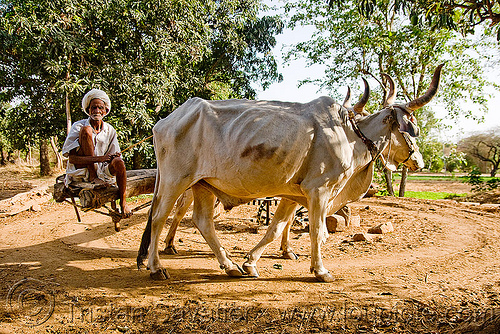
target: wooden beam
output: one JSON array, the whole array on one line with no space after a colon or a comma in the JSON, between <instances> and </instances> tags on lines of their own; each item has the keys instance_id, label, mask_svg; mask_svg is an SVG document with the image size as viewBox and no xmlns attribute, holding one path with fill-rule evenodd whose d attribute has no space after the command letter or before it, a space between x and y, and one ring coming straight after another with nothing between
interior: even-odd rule
<instances>
[{"instance_id":1,"label":"wooden beam","mask_svg":"<svg viewBox=\"0 0 500 334\"><path fill-rule=\"evenodd\" d=\"M118 186L113 186L103 187L94 185L88 182L73 182L66 188L63 182L63 178L59 177L54 187L53 198L58 202L62 202L66 198L79 197L82 208L89 210L98 208L109 202L119 199L118 194ZM156 169L142 169L138 170L131 170L127 171L127 183L126 198L146 194L153 193L156 179Z\"/></svg>"}]
</instances>

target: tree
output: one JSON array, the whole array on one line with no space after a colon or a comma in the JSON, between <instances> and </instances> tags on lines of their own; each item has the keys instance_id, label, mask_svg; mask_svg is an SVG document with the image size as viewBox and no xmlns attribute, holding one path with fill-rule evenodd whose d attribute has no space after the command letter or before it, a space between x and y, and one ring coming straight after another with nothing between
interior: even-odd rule
<instances>
[{"instance_id":1,"label":"tree","mask_svg":"<svg viewBox=\"0 0 500 334\"><path fill-rule=\"evenodd\" d=\"M493 129L487 132L472 135L461 140L458 145L458 150L466 153L476 159L490 163L490 173L491 177L495 177L500 167L500 126L499 128Z\"/></svg>"},{"instance_id":2,"label":"tree","mask_svg":"<svg viewBox=\"0 0 500 334\"><path fill-rule=\"evenodd\" d=\"M471 109L464 110L462 106L471 96L478 109L486 110L486 103L489 97L483 88L495 85L482 77L481 62L488 60L484 52L473 52L477 50L492 47L492 41L478 42L467 39L456 39L456 33L443 29L432 29L423 25L414 25L399 13L398 0L378 1L368 17L362 16L352 2L345 2L328 9L324 1L318 0L288 2L285 9L291 15L289 26L293 28L298 25L313 25L317 28L312 38L293 47L287 56L288 60L295 58L306 58L310 64L320 63L326 66L325 77L318 79L307 79L303 81L317 84L331 91L332 95L341 98L336 91L340 85L357 84L354 80L363 75L373 77L383 88L373 94L379 103L372 103L367 109L378 109L386 96L386 80L382 73L388 73L394 78L400 90L398 97L401 102L409 101L422 94L428 86L432 70L439 64L448 59L451 53L455 57L446 63L445 74L441 81L441 86L447 88L440 90L437 100L445 104L451 116L465 114L472 117L477 116ZM428 128L436 123L436 119L432 117L427 106L416 113L422 128Z\"/></svg>"},{"instance_id":3,"label":"tree","mask_svg":"<svg viewBox=\"0 0 500 334\"><path fill-rule=\"evenodd\" d=\"M0 56L0 91L4 92L2 100L18 104L22 100L26 111L13 130L26 126L23 120L33 113L39 116L39 121L30 131L43 139L55 136L60 140L64 138L72 116L79 119L85 116L79 107L82 94L90 88L100 88L108 92L112 100L112 110L107 120L118 128L120 144L126 147L148 136L154 123L190 97L197 96L207 98L252 97L256 94L250 83L256 81L265 87L271 82L281 79L274 59L270 51L276 42L273 35L281 32L283 25L278 17L257 17L259 1L214 0L204 1L193 0L152 2L127 0L0 0L0 44L5 51ZM132 160L144 161L145 167L154 165L151 143L145 143L124 155L128 165L138 166ZM63 121L67 126L48 127L54 120Z\"/></svg>"},{"instance_id":4,"label":"tree","mask_svg":"<svg viewBox=\"0 0 500 334\"><path fill-rule=\"evenodd\" d=\"M461 171L465 170L465 168L467 164L467 162L465 158L465 153L461 152L457 152L456 145L453 145L450 149L448 156L445 156L445 163L446 171L450 172L451 173L455 172L457 170L461 170Z\"/></svg>"},{"instance_id":5,"label":"tree","mask_svg":"<svg viewBox=\"0 0 500 334\"><path fill-rule=\"evenodd\" d=\"M434 138L430 138L429 140L424 140L420 141L419 146L420 151L424 159L425 164L425 168L432 172L440 172L443 170L444 164L443 147L443 143Z\"/></svg>"},{"instance_id":6,"label":"tree","mask_svg":"<svg viewBox=\"0 0 500 334\"><path fill-rule=\"evenodd\" d=\"M491 86L496 87L494 83L484 79L481 61L488 62L487 48L497 48L490 41L480 42L467 39L455 39L456 35L450 31L415 27L396 11L394 1L387 0L379 3L369 20L359 15L358 11L347 3L344 7L329 9L324 6L324 2L316 0L289 2L285 9L293 13L290 18L289 27L293 29L296 25L315 25L316 31L310 40L296 44L287 55L286 59L306 58L309 64L323 64L326 68L324 77L317 79L306 79L301 83L314 83L329 90L332 95L342 98L337 92L338 86L357 85L361 76L370 76L382 85L383 91L372 91L372 101L378 98L379 103L372 103L367 107L376 110L384 99L386 80L381 74L386 73L393 77L398 87L398 97L401 102L410 100L422 94L428 86L433 70L439 63L447 62L440 86L447 88L440 90L437 99L444 103L452 116L463 114L474 117L474 108L465 110L461 107L465 101L473 102L477 109L487 110L486 102L491 95L485 92L485 87ZM451 53L453 58L449 59Z\"/></svg>"},{"instance_id":7,"label":"tree","mask_svg":"<svg viewBox=\"0 0 500 334\"><path fill-rule=\"evenodd\" d=\"M414 1L406 0L399 0L394 3L395 9L399 12L407 15L413 25L420 25L425 23L432 28L446 28L461 31L464 35L474 32L474 27L486 22L493 26L497 25L500 21L500 7L497 0L447 0L443 1L423 0ZM374 13L377 4L384 1L370 0L358 0L353 3L358 9L362 16L369 17ZM328 0L329 7L341 6L344 2L337 0ZM497 40L500 40L500 28L497 29Z\"/></svg>"}]
</instances>

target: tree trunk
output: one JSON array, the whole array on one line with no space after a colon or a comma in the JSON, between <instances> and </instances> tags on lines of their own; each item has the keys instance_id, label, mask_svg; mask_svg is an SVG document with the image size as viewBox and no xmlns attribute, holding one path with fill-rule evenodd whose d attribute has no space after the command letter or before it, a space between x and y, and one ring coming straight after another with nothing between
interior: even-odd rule
<instances>
[{"instance_id":1,"label":"tree trunk","mask_svg":"<svg viewBox=\"0 0 500 334\"><path fill-rule=\"evenodd\" d=\"M72 125L71 118L70 103L69 96L69 92L67 91L65 95L65 106L66 116L67 132L67 136L69 133ZM69 81L70 77L70 74L69 69L66 74L66 81ZM71 55L69 59L69 63L71 63Z\"/></svg>"},{"instance_id":2,"label":"tree trunk","mask_svg":"<svg viewBox=\"0 0 500 334\"><path fill-rule=\"evenodd\" d=\"M54 153L56 157L56 167L54 167L58 170L62 170L63 168L63 161L61 152L58 149L55 142L55 137L51 137L50 140L51 146Z\"/></svg>"},{"instance_id":3,"label":"tree trunk","mask_svg":"<svg viewBox=\"0 0 500 334\"><path fill-rule=\"evenodd\" d=\"M33 165L32 152L32 145L30 144L28 144L28 153L26 159L26 163L27 161L28 166L32 166Z\"/></svg>"},{"instance_id":4,"label":"tree trunk","mask_svg":"<svg viewBox=\"0 0 500 334\"><path fill-rule=\"evenodd\" d=\"M65 103L66 115L67 133L68 135L69 133L72 125L71 118L70 103L69 98L69 94L70 93L66 92ZM69 72L67 75L68 78L69 74Z\"/></svg>"},{"instance_id":5,"label":"tree trunk","mask_svg":"<svg viewBox=\"0 0 500 334\"><path fill-rule=\"evenodd\" d=\"M399 197L403 197L405 196L405 192L406 184L408 173L408 168L405 166L403 166L401 177L401 180L399 190Z\"/></svg>"},{"instance_id":6,"label":"tree trunk","mask_svg":"<svg viewBox=\"0 0 500 334\"><path fill-rule=\"evenodd\" d=\"M384 169L384 173L386 184L387 190L390 196L394 196L394 191L392 183L392 171L388 170L389 169Z\"/></svg>"},{"instance_id":7,"label":"tree trunk","mask_svg":"<svg viewBox=\"0 0 500 334\"><path fill-rule=\"evenodd\" d=\"M46 139L41 139L40 142L40 175L42 176L46 176L51 175L50 161L49 158L49 151L48 144Z\"/></svg>"},{"instance_id":8,"label":"tree trunk","mask_svg":"<svg viewBox=\"0 0 500 334\"><path fill-rule=\"evenodd\" d=\"M6 164L5 158L4 154L3 145L0 144L0 165L3 166Z\"/></svg>"},{"instance_id":9,"label":"tree trunk","mask_svg":"<svg viewBox=\"0 0 500 334\"><path fill-rule=\"evenodd\" d=\"M98 208L106 203L119 199L118 188L114 186L94 189L90 183L84 182L74 182L70 183L69 188L65 188L63 183L60 181L54 185L53 198L58 202L64 201L65 198L71 197L79 197L82 207L86 209L93 209ZM156 169L144 169L140 170L131 170L127 171L127 187L125 195L127 197L137 196L143 194L149 194L154 192L156 173Z\"/></svg>"},{"instance_id":10,"label":"tree trunk","mask_svg":"<svg viewBox=\"0 0 500 334\"><path fill-rule=\"evenodd\" d=\"M139 151L135 150L134 149L132 160L132 169L137 170L142 168L143 162L143 156Z\"/></svg>"}]
</instances>

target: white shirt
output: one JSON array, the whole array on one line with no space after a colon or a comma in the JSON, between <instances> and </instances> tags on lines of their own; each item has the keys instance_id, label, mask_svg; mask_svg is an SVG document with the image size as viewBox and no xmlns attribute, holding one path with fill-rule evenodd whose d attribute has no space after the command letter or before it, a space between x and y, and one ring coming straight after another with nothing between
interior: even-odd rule
<instances>
[{"instance_id":1,"label":"white shirt","mask_svg":"<svg viewBox=\"0 0 500 334\"><path fill-rule=\"evenodd\" d=\"M98 133L93 132L92 137L93 143L95 148L94 152L96 156L102 156L108 153L113 154L121 151L119 145L117 138L117 134L114 128L109 123L103 122L101 131ZM90 126L90 118L78 121L73 124L62 148L62 154L66 157L68 157L71 150L75 149L80 147L79 138L80 130L85 126ZM67 166L65 184L66 186L73 181L88 181L88 172L87 168L83 168L77 169L76 166L68 161ZM111 183L115 183L115 178L109 172L107 162L96 163L97 175L99 179Z\"/></svg>"}]
</instances>

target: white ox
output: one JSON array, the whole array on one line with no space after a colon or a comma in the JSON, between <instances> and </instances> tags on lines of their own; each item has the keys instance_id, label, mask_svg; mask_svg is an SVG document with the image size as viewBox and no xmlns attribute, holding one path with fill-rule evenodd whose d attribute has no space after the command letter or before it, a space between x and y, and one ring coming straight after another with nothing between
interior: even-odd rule
<instances>
[{"instance_id":1,"label":"white ox","mask_svg":"<svg viewBox=\"0 0 500 334\"><path fill-rule=\"evenodd\" d=\"M401 162L414 171L424 166L414 138L419 131L414 122L413 111L428 103L437 92L442 64L435 71L430 87L423 96L403 105L393 105L393 96L389 97L383 110L350 122L347 109L328 97L322 97L305 104L270 101L229 100L223 101L207 101L197 98L190 99L166 118L159 121L153 129L158 172L150 218L143 236L137 261L139 266L148 253L147 246L150 238L148 266L153 279L167 279L169 273L161 266L158 250L159 237L167 217L179 196L191 186L194 197L193 220L228 275L241 276L241 269L231 261L216 236L213 221L215 195L227 209L260 197L273 196L282 198L279 216L288 217L298 203L306 207L309 213L311 248L311 270L319 281L333 281L333 277L323 265L320 248L328 234L324 220L327 213L336 211L349 202L358 200L366 193L372 180L374 162L377 157L384 157L387 165L397 166ZM275 218L263 240L249 254L249 258L244 264L245 273L257 277L256 263L266 246L287 223Z\"/></svg>"},{"instance_id":2,"label":"white ox","mask_svg":"<svg viewBox=\"0 0 500 334\"><path fill-rule=\"evenodd\" d=\"M178 253L174 244L175 235L182 219L187 212L194 199L193 193L191 189L188 189L182 194L176 202L172 222L164 242L165 242L165 249L159 253L164 254L173 255ZM295 260L299 258L292 249L290 245L290 229L293 222L294 215L293 214L289 217L275 216L274 220L283 221L283 219L288 219L286 226L282 232L282 239L280 248L283 258ZM353 108L350 104L351 98L350 88L348 86L348 91L343 104L344 107L355 112L357 117L369 115L363 111L363 107L367 103L369 96L369 89L368 84L364 78L365 91L361 100ZM392 78L388 77L393 88L395 84L392 82ZM217 209L219 202L217 201L214 208ZM283 212L278 207L277 212ZM393 89L390 93L394 93ZM297 203L295 207L299 207ZM216 218L218 214L214 214Z\"/></svg>"}]
</instances>

